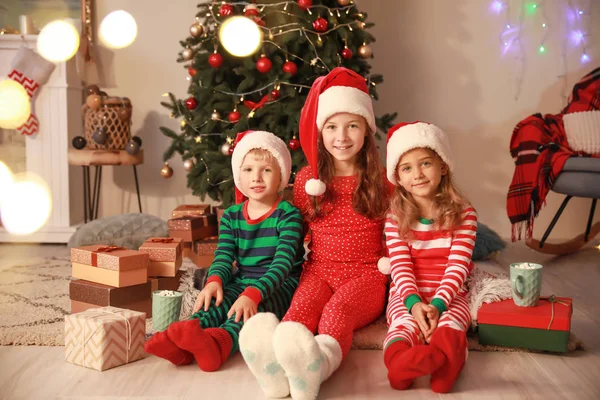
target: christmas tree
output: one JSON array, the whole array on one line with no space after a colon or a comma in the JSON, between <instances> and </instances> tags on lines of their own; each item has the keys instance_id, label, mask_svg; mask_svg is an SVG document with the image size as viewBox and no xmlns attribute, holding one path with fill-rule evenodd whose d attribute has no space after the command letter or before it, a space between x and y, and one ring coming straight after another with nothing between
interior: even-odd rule
<instances>
[{"instance_id":1,"label":"christmas tree","mask_svg":"<svg viewBox=\"0 0 600 400\"><path fill-rule=\"evenodd\" d=\"M179 99L169 92L170 102L160 103L171 110L171 118L181 118L180 133L161 126L161 131L173 141L163 155L166 163L176 152L182 156L187 174L187 184L194 194L204 199L206 195L226 207L233 203L234 187L231 169L232 144L237 133L248 129L270 131L282 138L289 145L293 162L291 184L296 172L305 162L298 138L298 126L301 110L313 81L339 65L353 70L365 77L372 97L377 100L376 85L383 81L382 75L372 74L368 60L373 56L369 45L375 38L366 30L373 26L351 0L264 0L253 2L207 2L199 4L196 19L190 27L190 36L181 42L182 49L178 60L188 69L190 84L187 98ZM252 28L263 35L255 54L240 57L229 54L235 46L251 35L251 30L243 31L226 43L225 26L233 20L247 24L252 21ZM377 118L377 128L384 132L391 126L395 115L387 114ZM173 170L167 164L160 173L165 177L171 176Z\"/></svg>"}]
</instances>

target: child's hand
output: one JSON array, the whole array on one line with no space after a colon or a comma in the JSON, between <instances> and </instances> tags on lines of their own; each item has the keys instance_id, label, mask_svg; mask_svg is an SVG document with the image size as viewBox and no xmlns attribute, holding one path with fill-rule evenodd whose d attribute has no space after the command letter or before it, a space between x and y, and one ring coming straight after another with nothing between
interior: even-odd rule
<instances>
[{"instance_id":1,"label":"child's hand","mask_svg":"<svg viewBox=\"0 0 600 400\"><path fill-rule=\"evenodd\" d=\"M257 307L253 300L246 296L242 294L231 307L227 315L230 319L235 313L235 322L239 322L243 315L243 321L244 323L251 317L257 313Z\"/></svg>"},{"instance_id":2,"label":"child's hand","mask_svg":"<svg viewBox=\"0 0 600 400\"><path fill-rule=\"evenodd\" d=\"M430 304L423 307L425 308L427 319L429 323L429 332L424 332L424 336L427 343L430 343L431 338L437 327L439 320L439 312L438 308Z\"/></svg>"},{"instance_id":3,"label":"child's hand","mask_svg":"<svg viewBox=\"0 0 600 400\"><path fill-rule=\"evenodd\" d=\"M215 297L216 299L215 305L218 306L220 305L223 299L223 290L221 285L217 282L209 282L198 295L195 303L193 311L194 313L200 310L204 305L204 311L208 311L212 298Z\"/></svg>"},{"instance_id":4,"label":"child's hand","mask_svg":"<svg viewBox=\"0 0 600 400\"><path fill-rule=\"evenodd\" d=\"M419 303L414 304L410 312L414 318L420 330L425 337L430 328L428 323L427 314L428 309L426 304L422 302L417 302Z\"/></svg>"}]
</instances>

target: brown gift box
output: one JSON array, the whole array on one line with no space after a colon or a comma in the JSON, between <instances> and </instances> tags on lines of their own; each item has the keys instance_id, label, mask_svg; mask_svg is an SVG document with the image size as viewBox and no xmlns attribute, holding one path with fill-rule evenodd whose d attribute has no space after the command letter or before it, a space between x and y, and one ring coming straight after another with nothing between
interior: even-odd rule
<instances>
[{"instance_id":1,"label":"brown gift box","mask_svg":"<svg viewBox=\"0 0 600 400\"><path fill-rule=\"evenodd\" d=\"M148 269L148 276L173 277L175 277L182 264L182 256L174 262L166 261L150 261Z\"/></svg>"},{"instance_id":2,"label":"brown gift box","mask_svg":"<svg viewBox=\"0 0 600 400\"><path fill-rule=\"evenodd\" d=\"M195 242L195 251L199 256L209 255L214 256L214 252L217 250L218 239L206 239Z\"/></svg>"},{"instance_id":3,"label":"brown gift box","mask_svg":"<svg viewBox=\"0 0 600 400\"><path fill-rule=\"evenodd\" d=\"M120 308L145 313L147 318L152 318L152 300L150 297L149 299L137 301L132 303L127 304L123 304ZM96 308L100 307L99 305L75 300L71 300L71 314L82 312L92 308Z\"/></svg>"},{"instance_id":4,"label":"brown gift box","mask_svg":"<svg viewBox=\"0 0 600 400\"><path fill-rule=\"evenodd\" d=\"M140 312L111 307L89 309L83 312L65 316L65 360L70 363L102 371L138 360L144 357L144 351L146 324L146 315Z\"/></svg>"},{"instance_id":5,"label":"brown gift box","mask_svg":"<svg viewBox=\"0 0 600 400\"><path fill-rule=\"evenodd\" d=\"M74 280L70 282L69 291L72 306L71 313L80 312L90 308L110 306L142 312L146 313L149 319L151 316L151 300L152 294L150 281L143 284L119 288L113 287L97 283L83 280Z\"/></svg>"},{"instance_id":6,"label":"brown gift box","mask_svg":"<svg viewBox=\"0 0 600 400\"><path fill-rule=\"evenodd\" d=\"M147 267L149 259L148 254L139 251L126 249L122 247L103 245L92 245L90 246L84 246L71 249L71 262L116 271L129 271Z\"/></svg>"},{"instance_id":7,"label":"brown gift box","mask_svg":"<svg viewBox=\"0 0 600 400\"><path fill-rule=\"evenodd\" d=\"M123 287L144 284L147 280L147 270L149 257L147 253L126 249L121 247L100 245L95 245L91 246L85 246L71 249L72 275L75 278L81 279L115 287Z\"/></svg>"},{"instance_id":8,"label":"brown gift box","mask_svg":"<svg viewBox=\"0 0 600 400\"><path fill-rule=\"evenodd\" d=\"M183 217L168 220L169 237L182 238L185 242L191 242L208 237L217 235L217 231L216 214L208 214L208 215L197 217Z\"/></svg>"},{"instance_id":9,"label":"brown gift box","mask_svg":"<svg viewBox=\"0 0 600 400\"><path fill-rule=\"evenodd\" d=\"M173 237L165 238L152 237L147 239L139 249L139 251L144 252L149 254L149 261L152 262L158 261L163 262L175 262L182 256L182 239Z\"/></svg>"},{"instance_id":10,"label":"brown gift box","mask_svg":"<svg viewBox=\"0 0 600 400\"><path fill-rule=\"evenodd\" d=\"M175 218L186 216L194 216L207 214L211 212L211 206L207 204L196 204L192 205L181 205L175 208L172 212L172 217Z\"/></svg>"},{"instance_id":11,"label":"brown gift box","mask_svg":"<svg viewBox=\"0 0 600 400\"><path fill-rule=\"evenodd\" d=\"M180 284L181 278L183 273L182 271L178 271L175 277L151 277L147 279L150 283L152 292L159 290L169 290L178 291Z\"/></svg>"}]
</instances>

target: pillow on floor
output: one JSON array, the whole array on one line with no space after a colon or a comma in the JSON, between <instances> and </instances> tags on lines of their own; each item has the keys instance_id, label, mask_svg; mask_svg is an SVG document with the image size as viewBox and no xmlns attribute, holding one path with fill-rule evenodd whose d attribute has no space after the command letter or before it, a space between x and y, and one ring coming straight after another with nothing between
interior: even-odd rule
<instances>
[{"instance_id":1,"label":"pillow on floor","mask_svg":"<svg viewBox=\"0 0 600 400\"><path fill-rule=\"evenodd\" d=\"M138 213L127 214L105 217L97 219L79 227L70 239L68 245L69 248L96 244L104 244L124 247L137 250L147 238L154 236L161 237L167 237L168 233L167 222L153 215Z\"/></svg>"},{"instance_id":2,"label":"pillow on floor","mask_svg":"<svg viewBox=\"0 0 600 400\"><path fill-rule=\"evenodd\" d=\"M497 233L483 223L478 223L475 245L472 257L473 260L484 260L491 254L504 248L506 244L499 236Z\"/></svg>"}]
</instances>

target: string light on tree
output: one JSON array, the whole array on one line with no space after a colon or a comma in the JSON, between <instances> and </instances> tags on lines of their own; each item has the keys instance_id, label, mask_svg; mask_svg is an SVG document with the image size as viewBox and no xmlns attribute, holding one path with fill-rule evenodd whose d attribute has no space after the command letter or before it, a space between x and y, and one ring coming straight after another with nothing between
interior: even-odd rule
<instances>
[{"instance_id":1,"label":"string light on tree","mask_svg":"<svg viewBox=\"0 0 600 400\"><path fill-rule=\"evenodd\" d=\"M263 32L255 22L246 17L240 16L235 16L226 20L221 26L219 32L219 40L223 47L231 54L237 57L246 57L255 53L261 46L263 39ZM252 9L257 13L257 9Z\"/></svg>"}]
</instances>

